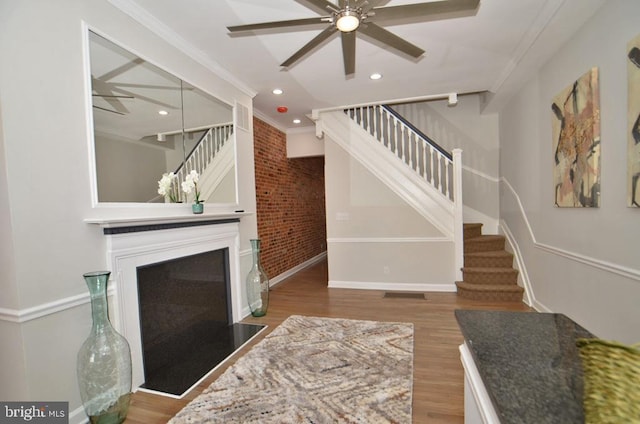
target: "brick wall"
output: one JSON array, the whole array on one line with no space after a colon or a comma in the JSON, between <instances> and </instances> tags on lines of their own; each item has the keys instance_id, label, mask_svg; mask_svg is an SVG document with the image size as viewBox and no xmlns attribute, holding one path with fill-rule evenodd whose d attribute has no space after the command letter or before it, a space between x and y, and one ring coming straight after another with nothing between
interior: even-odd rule
<instances>
[{"instance_id":1,"label":"brick wall","mask_svg":"<svg viewBox=\"0 0 640 424\"><path fill-rule=\"evenodd\" d=\"M254 144L258 235L261 240L261 261L267 275L273 278L314 257L326 250L326 224L324 182L324 157L317 157L288 159L286 155L286 134L266 123L254 117Z\"/></svg>"}]
</instances>

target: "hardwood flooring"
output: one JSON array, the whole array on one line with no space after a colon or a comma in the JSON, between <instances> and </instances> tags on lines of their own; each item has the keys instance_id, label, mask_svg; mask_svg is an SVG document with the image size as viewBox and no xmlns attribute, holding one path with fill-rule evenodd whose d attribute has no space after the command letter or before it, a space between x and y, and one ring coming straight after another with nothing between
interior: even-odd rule
<instances>
[{"instance_id":1,"label":"hardwood flooring","mask_svg":"<svg viewBox=\"0 0 640 424\"><path fill-rule=\"evenodd\" d=\"M327 287L327 262L323 261L303 270L274 287L270 293L270 303L267 316L259 318L249 317L242 322L267 324L269 328L263 332L247 346L237 352L211 375L180 400L138 391L134 393L126 424L144 424L165 423L191 400L207 387L234 362L287 317L294 314L301 315L387 321L412 322L414 326L414 374L413 397L413 424L463 423L463 370L459 357L458 346L464 341L454 316L454 309L473 309L527 311L531 310L523 303L489 303L459 298L455 293L427 292L424 298L385 297L382 291L331 289Z\"/></svg>"}]
</instances>

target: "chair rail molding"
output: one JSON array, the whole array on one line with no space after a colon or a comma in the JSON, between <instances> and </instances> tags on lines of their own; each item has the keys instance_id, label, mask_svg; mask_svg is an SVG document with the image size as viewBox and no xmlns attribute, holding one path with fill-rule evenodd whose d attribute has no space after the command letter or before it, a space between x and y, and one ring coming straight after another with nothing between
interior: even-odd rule
<instances>
[{"instance_id":1,"label":"chair rail molding","mask_svg":"<svg viewBox=\"0 0 640 424\"><path fill-rule=\"evenodd\" d=\"M500 182L509 189L516 201L522 218L526 225L533 245L537 248L546 252L556 255L596 268L628 278L633 280L640 281L640 270L628 267L567 250L537 241L536 237L519 196L513 187L505 177L501 177Z\"/></svg>"}]
</instances>

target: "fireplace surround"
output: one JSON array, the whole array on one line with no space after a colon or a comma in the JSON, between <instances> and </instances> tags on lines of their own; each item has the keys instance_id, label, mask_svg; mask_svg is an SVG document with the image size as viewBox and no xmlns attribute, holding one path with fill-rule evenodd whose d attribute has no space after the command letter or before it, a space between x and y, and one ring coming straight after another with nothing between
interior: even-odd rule
<instances>
[{"instance_id":1,"label":"fireplace surround","mask_svg":"<svg viewBox=\"0 0 640 424\"><path fill-rule=\"evenodd\" d=\"M137 273L139 268L176 259L219 250L226 252L229 282L228 289L229 309L228 313L229 324L239 323L243 315L242 288L239 266L239 218L191 222L181 222L156 225L107 226L103 229L107 242L107 256L112 272L112 285L114 289L111 321L129 342L132 356L132 390L142 387L145 381L143 359L143 349L141 337L140 314Z\"/></svg>"}]
</instances>

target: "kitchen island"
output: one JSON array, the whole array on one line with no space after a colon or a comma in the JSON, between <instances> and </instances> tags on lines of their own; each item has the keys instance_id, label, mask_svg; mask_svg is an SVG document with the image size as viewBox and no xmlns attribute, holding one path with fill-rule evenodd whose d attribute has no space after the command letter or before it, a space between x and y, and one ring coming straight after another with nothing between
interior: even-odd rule
<instances>
[{"instance_id":1,"label":"kitchen island","mask_svg":"<svg viewBox=\"0 0 640 424\"><path fill-rule=\"evenodd\" d=\"M551 313L456 310L455 315L465 340L460 347L461 357L465 371L465 423L537 424L552 423L570 424L584 422L582 368L576 341L580 338L591 338L595 336L564 315Z\"/></svg>"}]
</instances>

